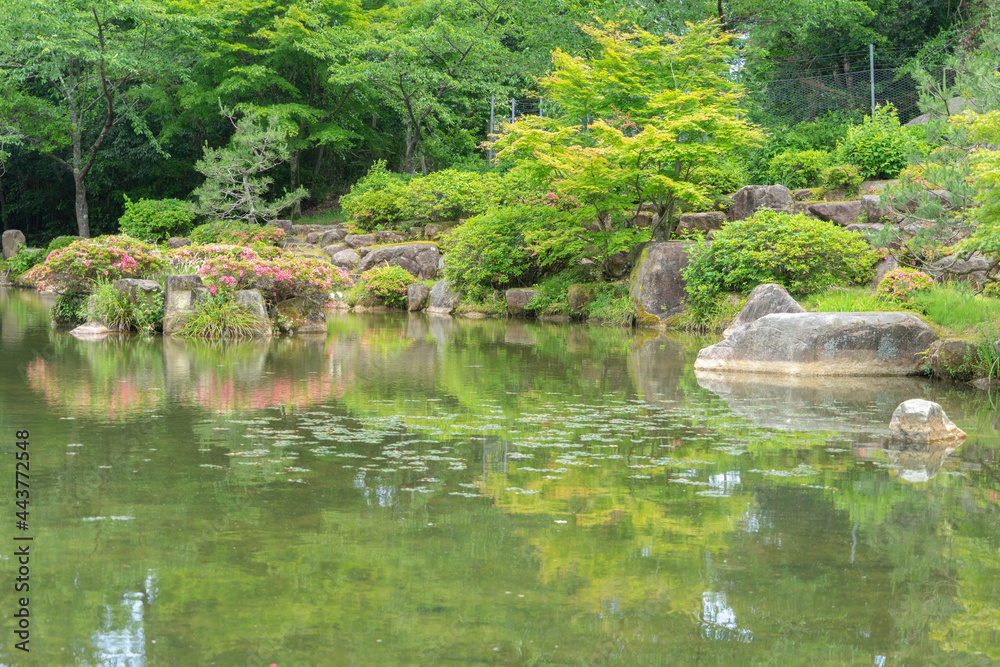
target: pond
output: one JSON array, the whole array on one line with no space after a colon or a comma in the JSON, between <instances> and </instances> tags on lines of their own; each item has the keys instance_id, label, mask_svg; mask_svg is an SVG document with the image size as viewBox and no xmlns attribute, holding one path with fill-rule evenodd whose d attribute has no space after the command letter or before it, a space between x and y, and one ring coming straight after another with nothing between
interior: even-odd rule
<instances>
[{"instance_id":1,"label":"pond","mask_svg":"<svg viewBox=\"0 0 1000 667\"><path fill-rule=\"evenodd\" d=\"M406 315L331 315L327 336L222 345L155 337L83 342L49 328L46 302L30 291L0 290L0 417L6 484L0 662L35 665L362 665L997 664L1000 660L1000 420L997 396L921 379L792 381L775 378L694 375L696 350L712 340L583 326ZM937 401L970 437L955 451L887 449L887 424L898 402L917 397ZM30 541L30 655L16 649L15 546ZM26 531L15 529L14 458L17 430L30 430L30 514Z\"/></svg>"}]
</instances>

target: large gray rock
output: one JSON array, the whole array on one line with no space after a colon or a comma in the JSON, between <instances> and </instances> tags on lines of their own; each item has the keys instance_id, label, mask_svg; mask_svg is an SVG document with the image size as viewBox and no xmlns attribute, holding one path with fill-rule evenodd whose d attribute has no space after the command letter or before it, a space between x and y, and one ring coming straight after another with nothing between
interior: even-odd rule
<instances>
[{"instance_id":1,"label":"large gray rock","mask_svg":"<svg viewBox=\"0 0 1000 667\"><path fill-rule=\"evenodd\" d=\"M113 284L114 289L127 295L130 301L135 304L142 302L152 305L158 302L163 297L163 289L157 281L129 278L124 278L115 281Z\"/></svg>"},{"instance_id":2,"label":"large gray rock","mask_svg":"<svg viewBox=\"0 0 1000 667\"><path fill-rule=\"evenodd\" d=\"M430 289L425 285L421 283L416 283L407 286L406 296L407 302L407 311L412 312L422 310L427 303L430 293Z\"/></svg>"},{"instance_id":3,"label":"large gray rock","mask_svg":"<svg viewBox=\"0 0 1000 667\"><path fill-rule=\"evenodd\" d=\"M595 301L595 291L593 285L577 284L569 285L567 292L567 302L572 313L581 314L585 308Z\"/></svg>"},{"instance_id":4,"label":"large gray rock","mask_svg":"<svg viewBox=\"0 0 1000 667\"><path fill-rule=\"evenodd\" d=\"M343 240L350 248L356 248L374 245L376 241L376 237L372 234L363 234L361 235L346 235Z\"/></svg>"},{"instance_id":5,"label":"large gray rock","mask_svg":"<svg viewBox=\"0 0 1000 667\"><path fill-rule=\"evenodd\" d=\"M901 313L781 313L767 315L749 324L734 329L728 338L699 352L694 368L700 370L818 376L900 376L921 374L924 368L922 356L935 339L935 334L928 326L912 315Z\"/></svg>"},{"instance_id":6,"label":"large gray rock","mask_svg":"<svg viewBox=\"0 0 1000 667\"><path fill-rule=\"evenodd\" d=\"M375 232L376 239L378 243L402 243L408 240L407 236L396 232L385 230L381 230Z\"/></svg>"},{"instance_id":7,"label":"large gray rock","mask_svg":"<svg viewBox=\"0 0 1000 667\"><path fill-rule=\"evenodd\" d=\"M515 316L521 316L525 314L527 305L538 295L538 291L531 289L518 288L506 290L505 295L508 311Z\"/></svg>"},{"instance_id":8,"label":"large gray rock","mask_svg":"<svg viewBox=\"0 0 1000 667\"><path fill-rule=\"evenodd\" d=\"M692 242L660 242L647 244L631 274L630 283L630 300L639 324L660 324L669 317L683 311L686 297L685 284L681 272L689 263L688 249L694 245Z\"/></svg>"},{"instance_id":9,"label":"large gray rock","mask_svg":"<svg viewBox=\"0 0 1000 667\"><path fill-rule=\"evenodd\" d=\"M962 381L972 380L975 376L973 364L977 357L976 345L972 341L955 339L941 339L931 344L928 351L927 362L933 375L940 378Z\"/></svg>"},{"instance_id":10,"label":"large gray rock","mask_svg":"<svg viewBox=\"0 0 1000 667\"><path fill-rule=\"evenodd\" d=\"M421 280L434 279L437 275L437 270L440 254L438 247L434 244L426 243L408 243L408 244L384 246L373 249L363 257L357 267L359 273L378 266L395 265L404 269Z\"/></svg>"},{"instance_id":11,"label":"large gray rock","mask_svg":"<svg viewBox=\"0 0 1000 667\"><path fill-rule=\"evenodd\" d=\"M750 294L741 310L723 333L723 337L728 337L737 327L749 324L767 315L775 313L802 313L807 311L779 284L769 283L756 286Z\"/></svg>"},{"instance_id":12,"label":"large gray rock","mask_svg":"<svg viewBox=\"0 0 1000 667\"><path fill-rule=\"evenodd\" d=\"M2 251L4 259L9 259L13 257L18 253L19 247L26 244L26 239L23 233L18 230L5 230L2 236Z\"/></svg>"},{"instance_id":13,"label":"large gray rock","mask_svg":"<svg viewBox=\"0 0 1000 667\"><path fill-rule=\"evenodd\" d=\"M333 244L322 247L322 251L329 257L332 257L343 250L348 249L347 245L343 243L333 243Z\"/></svg>"},{"instance_id":14,"label":"large gray rock","mask_svg":"<svg viewBox=\"0 0 1000 667\"><path fill-rule=\"evenodd\" d=\"M782 185L748 185L743 187L734 194L729 209L729 219L733 221L749 218L759 209L764 208L775 210L786 210L792 205L792 197L788 188Z\"/></svg>"},{"instance_id":15,"label":"large gray rock","mask_svg":"<svg viewBox=\"0 0 1000 667\"><path fill-rule=\"evenodd\" d=\"M965 440L967 434L960 429L949 419L940 405L934 402L921 399L911 399L900 404L894 412L890 422L890 436L893 440L916 443L950 443L959 444Z\"/></svg>"},{"instance_id":16,"label":"large gray rock","mask_svg":"<svg viewBox=\"0 0 1000 667\"><path fill-rule=\"evenodd\" d=\"M192 243L190 239L181 237L174 237L167 240L166 243L167 247L171 249L175 249L186 246L190 245Z\"/></svg>"},{"instance_id":17,"label":"large gray rock","mask_svg":"<svg viewBox=\"0 0 1000 667\"><path fill-rule=\"evenodd\" d=\"M200 275L166 275L165 280L163 334L168 335L176 333L183 328L194 311L196 306L199 301L210 296L210 291L204 286Z\"/></svg>"},{"instance_id":18,"label":"large gray rock","mask_svg":"<svg viewBox=\"0 0 1000 667\"><path fill-rule=\"evenodd\" d=\"M896 217L895 212L887 205L883 205L881 201L881 196L876 194L861 195L860 202L868 223L875 223L884 222L884 219L895 222Z\"/></svg>"},{"instance_id":19,"label":"large gray rock","mask_svg":"<svg viewBox=\"0 0 1000 667\"><path fill-rule=\"evenodd\" d=\"M324 334L328 331L325 311L320 304L312 303L301 297L288 299L276 304L275 309L282 327L292 334L313 334L317 333Z\"/></svg>"},{"instance_id":20,"label":"large gray rock","mask_svg":"<svg viewBox=\"0 0 1000 667\"><path fill-rule=\"evenodd\" d=\"M711 212L688 213L680 215L679 225L679 229L708 232L708 231L721 229L727 220L727 216L723 212L713 211Z\"/></svg>"},{"instance_id":21,"label":"large gray rock","mask_svg":"<svg viewBox=\"0 0 1000 667\"><path fill-rule=\"evenodd\" d=\"M335 228L325 232L320 239L319 244L321 247L325 247L341 241L347 236L346 231L341 228Z\"/></svg>"},{"instance_id":22,"label":"large gray rock","mask_svg":"<svg viewBox=\"0 0 1000 667\"><path fill-rule=\"evenodd\" d=\"M930 110L913 118L904 125L909 126L913 126L926 124L933 118L947 118L947 117L960 114L968 110L976 111L976 106L961 96L955 96L943 103L939 100L935 100L929 103Z\"/></svg>"},{"instance_id":23,"label":"large gray rock","mask_svg":"<svg viewBox=\"0 0 1000 667\"><path fill-rule=\"evenodd\" d=\"M358 254L353 248L347 248L333 254L330 258L330 263L351 273L358 265L362 258Z\"/></svg>"},{"instance_id":24,"label":"large gray rock","mask_svg":"<svg viewBox=\"0 0 1000 667\"><path fill-rule=\"evenodd\" d=\"M968 282L978 286L984 283L988 274L996 272L996 264L977 252L976 252L967 258L956 255L951 255L935 262L932 273L940 272L942 282Z\"/></svg>"},{"instance_id":25,"label":"large gray rock","mask_svg":"<svg viewBox=\"0 0 1000 667\"><path fill-rule=\"evenodd\" d=\"M603 260L601 264L602 271L609 277L615 280L619 279L627 275L632 268L632 254L628 251L620 251L610 255Z\"/></svg>"},{"instance_id":26,"label":"large gray rock","mask_svg":"<svg viewBox=\"0 0 1000 667\"><path fill-rule=\"evenodd\" d=\"M453 311L459 300L459 295L452 290L450 286L450 282L445 279L436 283L430 291L428 307L426 309L428 313L439 314L449 314Z\"/></svg>"},{"instance_id":27,"label":"large gray rock","mask_svg":"<svg viewBox=\"0 0 1000 667\"><path fill-rule=\"evenodd\" d=\"M873 291L875 290L888 273L897 269L899 265L897 261L893 256L890 256L885 259L880 261L875 268L875 275L872 284Z\"/></svg>"},{"instance_id":28,"label":"large gray rock","mask_svg":"<svg viewBox=\"0 0 1000 667\"><path fill-rule=\"evenodd\" d=\"M809 205L807 210L811 214L821 220L832 222L842 227L844 227L855 222L863 215L864 211L861 201L849 201L847 202L834 202L818 203Z\"/></svg>"},{"instance_id":29,"label":"large gray rock","mask_svg":"<svg viewBox=\"0 0 1000 667\"><path fill-rule=\"evenodd\" d=\"M264 338L272 336L272 330L270 321L262 294L259 290L239 290L234 293L234 300L237 305L241 307L252 315L254 319L253 324L253 336L259 338Z\"/></svg>"},{"instance_id":30,"label":"large gray rock","mask_svg":"<svg viewBox=\"0 0 1000 667\"><path fill-rule=\"evenodd\" d=\"M115 332L100 322L88 321L71 330L69 333L78 339L91 341L100 340Z\"/></svg>"}]
</instances>

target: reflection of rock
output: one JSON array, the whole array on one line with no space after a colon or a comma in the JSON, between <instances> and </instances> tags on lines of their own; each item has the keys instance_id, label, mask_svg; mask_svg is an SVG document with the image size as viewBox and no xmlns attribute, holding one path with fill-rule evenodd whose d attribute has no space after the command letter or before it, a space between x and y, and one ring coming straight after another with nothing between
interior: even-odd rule
<instances>
[{"instance_id":1,"label":"reflection of rock","mask_svg":"<svg viewBox=\"0 0 1000 667\"><path fill-rule=\"evenodd\" d=\"M892 441L902 442L933 443L938 442L951 443L957 445L965 440L966 434L948 418L941 406L937 403L921 399L911 399L901 403L893 413L889 428Z\"/></svg>"},{"instance_id":2,"label":"reflection of rock","mask_svg":"<svg viewBox=\"0 0 1000 667\"><path fill-rule=\"evenodd\" d=\"M519 322L511 321L507 323L504 334L504 343L508 344L532 346L536 344L536 338L529 330L525 324Z\"/></svg>"},{"instance_id":3,"label":"reflection of rock","mask_svg":"<svg viewBox=\"0 0 1000 667\"><path fill-rule=\"evenodd\" d=\"M726 374L696 371L698 384L720 396L734 413L764 427L801 431L825 430L850 433L863 433L888 436L888 421L899 402L923 391L927 383L915 378L881 378L876 382L862 378L800 377L793 376Z\"/></svg>"},{"instance_id":4,"label":"reflection of rock","mask_svg":"<svg viewBox=\"0 0 1000 667\"><path fill-rule=\"evenodd\" d=\"M728 337L734 329L745 324L749 324L766 315L774 313L801 313L805 311L799 303L780 285L771 283L756 286L747 299L745 304L729 326L723 333L723 337Z\"/></svg>"},{"instance_id":5,"label":"reflection of rock","mask_svg":"<svg viewBox=\"0 0 1000 667\"><path fill-rule=\"evenodd\" d=\"M446 343L455 327L455 321L448 315L431 313L428 317L428 326L431 336L440 343Z\"/></svg>"},{"instance_id":6,"label":"reflection of rock","mask_svg":"<svg viewBox=\"0 0 1000 667\"><path fill-rule=\"evenodd\" d=\"M891 462L899 468L899 475L901 479L914 483L926 482L938 474L945 459L956 447L939 443L925 448L901 449L886 449L885 452Z\"/></svg>"},{"instance_id":7,"label":"reflection of rock","mask_svg":"<svg viewBox=\"0 0 1000 667\"><path fill-rule=\"evenodd\" d=\"M765 316L750 324L734 330L726 340L701 350L695 363L695 370L798 375L836 375L879 376L916 375L922 373L924 364L921 356L935 339L935 334L928 326L912 315L901 313L780 313Z\"/></svg>"},{"instance_id":8,"label":"reflection of rock","mask_svg":"<svg viewBox=\"0 0 1000 667\"><path fill-rule=\"evenodd\" d=\"M684 399L684 392L678 383L685 365L689 362L689 354L685 350L685 345L672 336L662 335L644 342L633 352L629 356L629 363L636 386L646 402L662 405L675 404Z\"/></svg>"},{"instance_id":9,"label":"reflection of rock","mask_svg":"<svg viewBox=\"0 0 1000 667\"><path fill-rule=\"evenodd\" d=\"M422 315L411 313L408 317L406 322L405 335L406 338L416 340L425 340L429 331L428 318Z\"/></svg>"}]
</instances>

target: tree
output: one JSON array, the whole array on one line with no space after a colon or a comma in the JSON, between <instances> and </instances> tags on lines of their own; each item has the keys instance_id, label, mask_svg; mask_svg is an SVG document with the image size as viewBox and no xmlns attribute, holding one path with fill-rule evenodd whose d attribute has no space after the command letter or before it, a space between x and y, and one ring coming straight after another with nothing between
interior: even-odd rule
<instances>
[{"instance_id":1,"label":"tree","mask_svg":"<svg viewBox=\"0 0 1000 667\"><path fill-rule=\"evenodd\" d=\"M72 174L76 191L75 208L79 236L89 237L89 213L85 180L113 126L127 117L139 131L147 131L141 117L137 86L178 69L178 60L163 56L171 35L180 22L176 17L169 15L161 4L143 0L73 2L69 0L6 0L0 7L0 23L17 28L0 31L0 114L9 126L15 128L22 141L41 153L47 155Z\"/></svg>"},{"instance_id":2,"label":"tree","mask_svg":"<svg viewBox=\"0 0 1000 667\"><path fill-rule=\"evenodd\" d=\"M197 163L196 169L206 176L206 181L192 193L197 200L195 211L202 215L222 221L267 222L274 220L282 210L288 209L308 194L302 186L270 202L264 199L274 179L261 175L289 159L289 152L285 133L281 130L276 119L270 118L265 126L258 115L250 113L236 121L230 112L225 113L234 126L235 132L228 147L214 149L206 148L204 158Z\"/></svg>"},{"instance_id":3,"label":"tree","mask_svg":"<svg viewBox=\"0 0 1000 667\"><path fill-rule=\"evenodd\" d=\"M557 49L553 54L554 71L539 81L542 94L562 111L560 117L524 119L510 126L498 142L500 159L514 159L519 170L541 187L547 187L589 205L603 233L629 227L634 214L623 216L625 209L652 202L659 217L652 236L665 241L674 233L679 205L706 206L712 188L701 178L700 170L736 148L759 139L760 133L736 112L741 90L729 79L730 35L720 32L714 20L696 24L688 24L685 34L658 36L627 23L606 23L582 28L596 43L591 56L574 56ZM585 219L576 220L577 236L583 239Z\"/></svg>"},{"instance_id":4,"label":"tree","mask_svg":"<svg viewBox=\"0 0 1000 667\"><path fill-rule=\"evenodd\" d=\"M344 45L341 63L331 69L333 81L347 85L370 88L381 101L402 117L405 129L405 169L409 173L416 171L420 145L441 126L453 126L474 104L485 105L491 93L503 91L502 80L513 62L503 44L503 21L512 5L511 0L448 0L442 3L428 3L415 0L381 7L368 13L363 29L351 32L339 30L332 39Z\"/></svg>"}]
</instances>

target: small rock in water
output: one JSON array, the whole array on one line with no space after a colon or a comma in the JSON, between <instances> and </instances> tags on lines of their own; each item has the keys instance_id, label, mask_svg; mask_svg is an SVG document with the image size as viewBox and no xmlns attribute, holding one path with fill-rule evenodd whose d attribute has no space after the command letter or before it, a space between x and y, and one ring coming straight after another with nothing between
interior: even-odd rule
<instances>
[{"instance_id":1,"label":"small rock in water","mask_svg":"<svg viewBox=\"0 0 1000 667\"><path fill-rule=\"evenodd\" d=\"M890 437L894 440L925 443L948 442L958 445L968 436L949 419L939 404L921 399L913 399L902 402L894 411L889 425Z\"/></svg>"}]
</instances>

